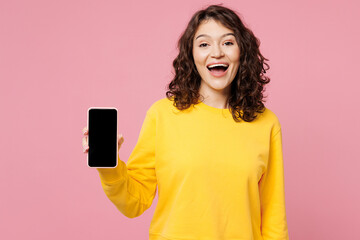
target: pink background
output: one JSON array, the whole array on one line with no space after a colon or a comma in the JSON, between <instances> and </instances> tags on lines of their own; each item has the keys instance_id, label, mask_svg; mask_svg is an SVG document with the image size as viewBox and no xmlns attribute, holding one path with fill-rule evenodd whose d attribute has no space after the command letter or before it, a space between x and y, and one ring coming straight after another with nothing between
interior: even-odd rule
<instances>
[{"instance_id":1,"label":"pink background","mask_svg":"<svg viewBox=\"0 0 360 240\"><path fill-rule=\"evenodd\" d=\"M87 123L87 109L92 106L109 106L118 107L120 131L125 140L119 155L126 162L136 142L147 109L155 101L165 96L165 87L172 77L172 62L177 53L176 43L193 13L209 4L222 2L185 0L181 1L62 1L35 0L31 1L0 0L0 105L1 113L0 140L1 156L0 193L0 239L148 239L149 225L157 203L157 195L150 209L138 218L130 219L121 214L107 198L101 187L97 171L86 166L87 157L82 151L82 129ZM360 235L359 225L359 181L359 86L359 4L355 1L234 1L225 1L223 5L232 8L240 13L246 23L261 41L261 50L264 56L270 59L268 75L272 81L266 88L267 99L266 106L278 116L282 125L285 174L286 203L290 240L353 239Z\"/></svg>"}]
</instances>

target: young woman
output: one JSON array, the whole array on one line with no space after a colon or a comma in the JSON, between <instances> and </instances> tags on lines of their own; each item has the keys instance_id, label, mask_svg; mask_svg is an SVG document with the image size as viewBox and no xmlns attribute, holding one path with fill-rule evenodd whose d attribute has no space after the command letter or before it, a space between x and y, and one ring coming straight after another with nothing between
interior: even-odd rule
<instances>
[{"instance_id":1,"label":"young woman","mask_svg":"<svg viewBox=\"0 0 360 240\"><path fill-rule=\"evenodd\" d=\"M150 207L158 190L158 203L150 227L150 240L175 240L179 239L196 240L202 239L223 240L244 240L289 239L286 219L281 125L275 114L264 106L262 93L264 85L271 80L264 75L265 71L264 65L269 68L259 50L259 41L243 23L235 12L220 5L212 5L194 14L178 43L179 53L173 63L175 74L174 78L169 84L165 97L153 103L148 110L136 145L126 163L120 160L116 169L98 169L103 189L108 197L123 214L130 218L138 217ZM88 152L86 127L83 145ZM122 135L119 139L119 149L124 139Z\"/></svg>"}]
</instances>

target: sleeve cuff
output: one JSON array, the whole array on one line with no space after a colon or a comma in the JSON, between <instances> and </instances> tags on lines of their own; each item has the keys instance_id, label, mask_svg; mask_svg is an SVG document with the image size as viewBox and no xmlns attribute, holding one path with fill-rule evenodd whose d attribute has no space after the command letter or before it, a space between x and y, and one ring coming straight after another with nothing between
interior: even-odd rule
<instances>
[{"instance_id":1,"label":"sleeve cuff","mask_svg":"<svg viewBox=\"0 0 360 240\"><path fill-rule=\"evenodd\" d=\"M118 160L118 165L114 168L97 168L101 181L108 183L115 182L122 179L127 177L127 168L125 163L119 159Z\"/></svg>"}]
</instances>

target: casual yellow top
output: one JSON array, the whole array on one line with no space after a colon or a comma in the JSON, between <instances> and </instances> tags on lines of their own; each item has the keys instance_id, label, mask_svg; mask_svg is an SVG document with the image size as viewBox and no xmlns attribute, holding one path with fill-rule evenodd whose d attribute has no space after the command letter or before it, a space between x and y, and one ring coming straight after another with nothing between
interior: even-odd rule
<instances>
[{"instance_id":1,"label":"casual yellow top","mask_svg":"<svg viewBox=\"0 0 360 240\"><path fill-rule=\"evenodd\" d=\"M173 101L165 97L153 103L147 111L136 145L126 163L120 160L116 168L104 169L98 168L102 186L107 196L125 217L134 218L139 216L150 207L158 190L158 202L149 230L151 240L289 240L285 208L284 179L281 126L277 116L268 109L252 122L235 122L229 110L215 108L200 102L182 111L173 106Z\"/></svg>"}]
</instances>

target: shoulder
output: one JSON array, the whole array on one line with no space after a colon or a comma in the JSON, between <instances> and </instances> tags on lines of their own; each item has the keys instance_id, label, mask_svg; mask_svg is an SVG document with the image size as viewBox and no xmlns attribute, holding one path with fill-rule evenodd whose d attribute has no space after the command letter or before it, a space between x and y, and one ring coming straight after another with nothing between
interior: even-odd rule
<instances>
[{"instance_id":1,"label":"shoulder","mask_svg":"<svg viewBox=\"0 0 360 240\"><path fill-rule=\"evenodd\" d=\"M281 130L281 124L278 116L274 111L269 109L270 108L265 107L265 111L261 114L261 119L267 123L271 129L271 132L274 134Z\"/></svg>"},{"instance_id":2,"label":"shoulder","mask_svg":"<svg viewBox=\"0 0 360 240\"><path fill-rule=\"evenodd\" d=\"M152 105L152 107L158 108L162 108L166 107L171 106L173 105L173 101L167 98L168 97L164 97L162 98L161 98L155 101Z\"/></svg>"},{"instance_id":3,"label":"shoulder","mask_svg":"<svg viewBox=\"0 0 360 240\"><path fill-rule=\"evenodd\" d=\"M150 111L150 109L152 110L165 108L173 105L173 101L168 99L167 97L162 97L164 98L161 98L153 102L149 108Z\"/></svg>"},{"instance_id":4,"label":"shoulder","mask_svg":"<svg viewBox=\"0 0 360 240\"><path fill-rule=\"evenodd\" d=\"M173 101L167 98L168 97L164 97L154 101L150 106L147 111L148 113L152 114L156 114L160 112L165 112L163 111L168 110L172 108L173 108Z\"/></svg>"},{"instance_id":5,"label":"shoulder","mask_svg":"<svg viewBox=\"0 0 360 240\"><path fill-rule=\"evenodd\" d=\"M275 123L275 122L280 124L279 118L278 117L276 113L272 110L266 107L265 108L265 109L263 113L262 114L265 119L266 117L266 120L270 121Z\"/></svg>"}]
</instances>

